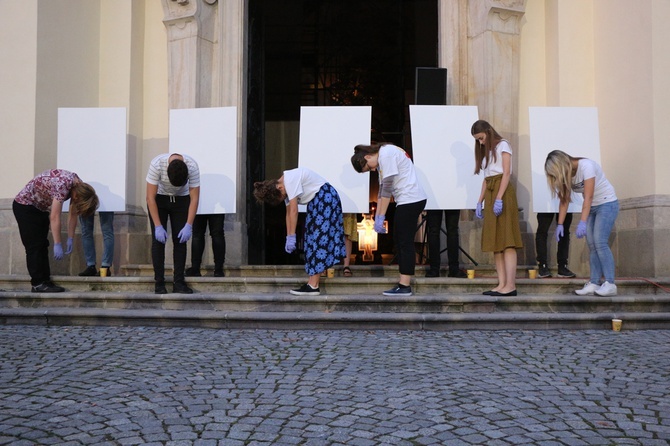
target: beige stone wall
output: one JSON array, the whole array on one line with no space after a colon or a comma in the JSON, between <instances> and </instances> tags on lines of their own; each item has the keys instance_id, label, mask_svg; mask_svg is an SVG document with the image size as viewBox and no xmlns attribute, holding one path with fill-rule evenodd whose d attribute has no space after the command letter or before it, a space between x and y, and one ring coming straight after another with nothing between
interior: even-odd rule
<instances>
[{"instance_id":1,"label":"beige stone wall","mask_svg":"<svg viewBox=\"0 0 670 446\"><path fill-rule=\"evenodd\" d=\"M670 13L668 0L439 0L441 31L439 38L440 64L449 69L449 99L451 104L478 104L482 113L505 115L499 130L515 141L515 168L526 245L519 262L533 262L532 234L536 224L531 204L531 191L528 106L598 106L603 166L621 198L622 209L613 243L620 274L670 276L669 265L662 255L670 249L669 182L670 151L666 148L670 130L665 121L670 114L670 34L665 22ZM57 107L122 106L128 108L128 212L117 218L120 233L117 261L127 263L147 262L148 229L144 211L145 177L149 160L168 149L168 43L163 5L159 0L24 0L2 3L0 14L0 55L4 64L0 74L0 154L12 166L0 186L0 250L11 253L0 260L0 273L24 273L23 254L11 210L11 199L34 174L56 164ZM238 105L240 116L240 154L245 154L244 63L246 13L243 0L218 0L218 11L221 65L230 71L208 86L212 93L212 105ZM232 253L242 262L246 253L244 211L227 221ZM588 269L588 255L584 241L574 239L570 266L583 275ZM479 242L478 223L465 221L466 243L475 256ZM517 60L518 67L506 66L502 78L494 70L507 60ZM503 36L489 41L483 30L490 25ZM244 209L246 191L241 192L237 209ZM75 271L81 263L76 258L65 267ZM494 15L484 14L487 7L497 8ZM493 101L493 94L509 98ZM514 32L518 32L518 48L514 42ZM247 159L240 157L242 171Z\"/></svg>"}]
</instances>

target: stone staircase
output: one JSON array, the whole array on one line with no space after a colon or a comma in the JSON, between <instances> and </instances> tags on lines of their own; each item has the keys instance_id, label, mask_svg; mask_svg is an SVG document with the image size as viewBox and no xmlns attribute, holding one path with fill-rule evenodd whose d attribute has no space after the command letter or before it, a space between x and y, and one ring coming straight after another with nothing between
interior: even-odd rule
<instances>
[{"instance_id":1,"label":"stone staircase","mask_svg":"<svg viewBox=\"0 0 670 446\"><path fill-rule=\"evenodd\" d=\"M573 291L583 285L585 278L527 279L526 268L519 267L516 297L493 297L480 294L496 285L495 272L486 267L478 267L475 279L424 278L422 268L418 267L411 297L387 297L380 293L392 286L397 278L397 266L352 266L354 277L342 277L338 268L336 277L321 279L321 296L293 296L287 292L307 280L302 266L247 266L227 269L225 278L213 278L209 270L204 277L187 279L196 292L191 295L174 294L154 295L151 265L128 265L111 277L54 276L53 281L67 289L64 293L48 294L30 293L29 276L0 276L0 324L189 326L194 327L255 329L397 329L420 330L493 329L610 329L612 318L623 319L624 329L670 329L670 279L626 278L617 279L619 295L614 297L576 296Z\"/></svg>"}]
</instances>

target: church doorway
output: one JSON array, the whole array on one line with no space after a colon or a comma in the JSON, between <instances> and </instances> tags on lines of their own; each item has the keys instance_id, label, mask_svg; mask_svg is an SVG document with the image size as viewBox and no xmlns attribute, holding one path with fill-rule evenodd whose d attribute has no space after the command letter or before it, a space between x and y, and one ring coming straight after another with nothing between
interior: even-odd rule
<instances>
[{"instance_id":1,"label":"church doorway","mask_svg":"<svg viewBox=\"0 0 670 446\"><path fill-rule=\"evenodd\" d=\"M247 161L248 195L249 264L301 264L299 255L284 253L285 227L285 211L283 207L258 206L253 199L253 183L267 178L278 178L284 170L297 167L300 106L372 105L372 130L388 141L410 150L409 123L409 105L414 103L415 67L436 67L438 47L437 0L249 0Z\"/></svg>"}]
</instances>

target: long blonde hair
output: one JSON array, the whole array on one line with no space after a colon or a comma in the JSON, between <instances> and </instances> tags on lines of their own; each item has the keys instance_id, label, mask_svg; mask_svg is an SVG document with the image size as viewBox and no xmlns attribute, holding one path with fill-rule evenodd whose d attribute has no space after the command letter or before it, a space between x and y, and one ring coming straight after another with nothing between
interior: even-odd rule
<instances>
[{"instance_id":1,"label":"long blonde hair","mask_svg":"<svg viewBox=\"0 0 670 446\"><path fill-rule=\"evenodd\" d=\"M561 204L567 204L570 202L572 187L572 162L582 158L575 158L560 150L554 150L547 155L544 168L547 179L548 185L552 193L552 197L558 197Z\"/></svg>"},{"instance_id":2,"label":"long blonde hair","mask_svg":"<svg viewBox=\"0 0 670 446\"><path fill-rule=\"evenodd\" d=\"M71 199L71 206L77 215L80 215L84 217L88 217L94 214L99 205L99 199L94 188L87 183L79 182L74 185L71 190L75 198Z\"/></svg>"}]
</instances>

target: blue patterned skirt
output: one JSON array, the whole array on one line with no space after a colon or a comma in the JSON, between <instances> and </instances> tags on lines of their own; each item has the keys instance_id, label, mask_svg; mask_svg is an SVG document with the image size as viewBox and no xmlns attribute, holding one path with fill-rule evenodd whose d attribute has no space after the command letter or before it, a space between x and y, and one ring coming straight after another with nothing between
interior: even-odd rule
<instances>
[{"instance_id":1,"label":"blue patterned skirt","mask_svg":"<svg viewBox=\"0 0 670 446\"><path fill-rule=\"evenodd\" d=\"M305 226L305 238L304 247L306 264L305 269L308 275L320 274L327 269L340 262L346 255L344 240L343 218L341 202L337 190L328 183L325 183L316 195L307 205L307 212Z\"/></svg>"}]
</instances>

